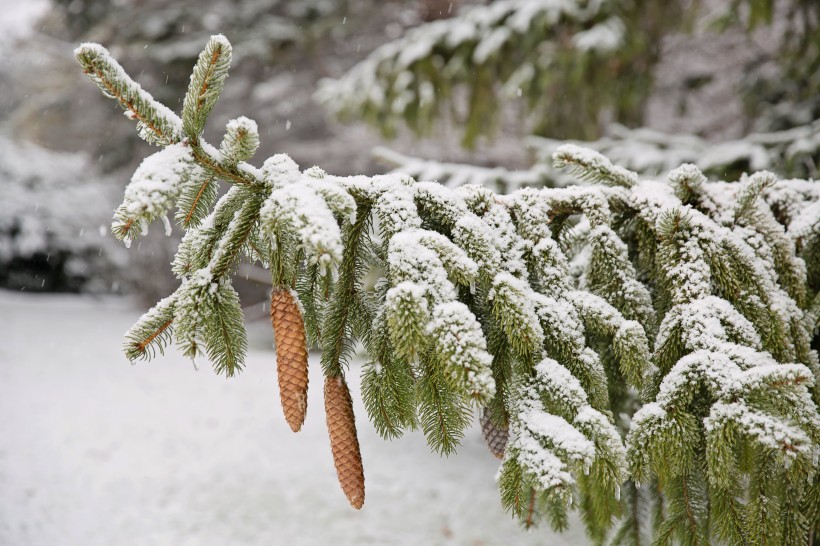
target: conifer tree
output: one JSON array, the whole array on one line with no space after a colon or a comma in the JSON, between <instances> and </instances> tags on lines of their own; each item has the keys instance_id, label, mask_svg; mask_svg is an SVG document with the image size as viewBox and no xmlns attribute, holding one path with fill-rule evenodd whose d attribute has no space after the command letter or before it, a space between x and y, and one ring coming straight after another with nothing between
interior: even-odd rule
<instances>
[{"instance_id":1,"label":"conifer tree","mask_svg":"<svg viewBox=\"0 0 820 546\"><path fill-rule=\"evenodd\" d=\"M663 173L685 162L693 162L719 176L739 176L742 172L776 168L792 177L817 177L820 154L817 121L820 116L820 99L815 91L820 81L820 4L815 0L734 0L714 3L668 0L660 4L630 0L498 0L465 7L454 17L420 25L380 47L337 79L324 79L314 97L341 120L360 119L377 127L389 138L403 125L418 135L429 135L434 128L452 123L463 136L462 144L472 149L481 137L494 136L503 118L508 127L511 112L521 113L519 127L539 137L591 141L598 150L633 162L628 166L647 174L658 174L657 163L664 163ZM695 32L707 42L716 40L713 31L731 28L741 34L769 25L771 35L748 39L750 54L733 78L745 82L734 85L745 110L744 132L753 131L748 137L725 143L721 150L692 136L662 135L642 128L634 132L625 129L645 126L649 99L668 92L669 81L653 91L656 69L663 63L670 41ZM485 173L496 179L542 183L556 179L548 160L555 148L548 140L545 157L529 176L518 173ZM703 83L722 79L704 67L693 78ZM458 169L457 177L470 177L470 169ZM679 86L696 88L699 84L683 80ZM541 138L534 139L536 148L545 147ZM679 67L666 65L666 71L679 72ZM678 108L687 111L683 101Z\"/></svg>"},{"instance_id":2,"label":"conifer tree","mask_svg":"<svg viewBox=\"0 0 820 546\"><path fill-rule=\"evenodd\" d=\"M230 279L241 259L261 263L272 275L272 308L285 414L295 431L303 418L305 342L321 347L326 415L332 453L342 489L354 508L364 503L364 475L347 377L355 341L367 352L361 395L372 425L386 439L420 428L433 451L454 453L478 411L493 452L503 457L498 480L502 504L527 526L545 522L557 529L566 528L568 511L577 510L595 544L809 544L820 531L820 403L817 333L820 317L820 214L817 184L759 172L733 183L711 182L693 165L682 165L663 180L647 180L588 149L566 144L554 152L554 165L573 173L579 183L562 188L523 188L505 195L474 184L452 188L400 175L334 177L315 167L304 170L281 153L251 166L258 142L257 124L244 117L229 122L219 148L202 139L203 128L223 89L232 50L224 36L213 36L199 57L179 117L135 83L101 45L83 44L74 52L85 73L126 111L145 140L161 148L137 169L114 216L113 233L128 244L170 213L185 232L172 266L180 287L142 316L127 334L124 349L129 360L150 359L173 343L189 358L206 354L217 372L230 376L242 370L247 345L241 305ZM383 272L375 286L362 282L366 271ZM231 187L217 200L220 180Z\"/></svg>"}]
</instances>

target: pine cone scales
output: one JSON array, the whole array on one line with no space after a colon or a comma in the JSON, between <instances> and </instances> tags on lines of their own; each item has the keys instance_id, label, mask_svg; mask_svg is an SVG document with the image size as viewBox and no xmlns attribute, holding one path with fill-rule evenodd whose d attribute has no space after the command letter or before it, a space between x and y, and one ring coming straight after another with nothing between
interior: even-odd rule
<instances>
[{"instance_id":1,"label":"pine cone scales","mask_svg":"<svg viewBox=\"0 0 820 546\"><path fill-rule=\"evenodd\" d=\"M357 435L351 397L347 385L342 377L326 377L324 392L327 423L333 457L338 478L343 491L354 508L360 509L364 502L365 495L363 467Z\"/></svg>"},{"instance_id":2,"label":"pine cone scales","mask_svg":"<svg viewBox=\"0 0 820 546\"><path fill-rule=\"evenodd\" d=\"M508 428L503 428L493 423L490 417L489 412L485 409L482 413L480 420L481 427L483 436L488 447L495 457L501 459L504 455L509 436Z\"/></svg>"},{"instance_id":3,"label":"pine cone scales","mask_svg":"<svg viewBox=\"0 0 820 546\"><path fill-rule=\"evenodd\" d=\"M305 329L301 312L293 294L289 290L274 288L271 294L270 314L276 342L278 379L281 403L286 420L293 431L298 432L304 422L307 405L308 371L308 356Z\"/></svg>"}]
</instances>

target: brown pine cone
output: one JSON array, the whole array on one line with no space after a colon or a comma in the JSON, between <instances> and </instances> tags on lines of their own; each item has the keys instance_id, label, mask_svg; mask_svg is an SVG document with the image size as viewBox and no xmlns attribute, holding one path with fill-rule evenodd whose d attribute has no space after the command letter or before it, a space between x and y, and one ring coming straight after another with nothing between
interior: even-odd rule
<instances>
[{"instance_id":1,"label":"brown pine cone","mask_svg":"<svg viewBox=\"0 0 820 546\"><path fill-rule=\"evenodd\" d=\"M364 502L365 495L363 467L357 435L351 397L347 386L342 376L325 378L324 397L328 430L335 467L340 484L351 505L356 509L360 509Z\"/></svg>"},{"instance_id":2,"label":"brown pine cone","mask_svg":"<svg viewBox=\"0 0 820 546\"><path fill-rule=\"evenodd\" d=\"M275 336L277 356L277 369L281 403L287 421L293 432L298 432L304 422L307 405L308 371L308 355L305 328L299 307L294 295L288 289L274 288L271 294L271 303L270 314Z\"/></svg>"},{"instance_id":3,"label":"brown pine cone","mask_svg":"<svg viewBox=\"0 0 820 546\"><path fill-rule=\"evenodd\" d=\"M495 457L500 459L503 458L508 440L509 432L507 427L500 427L492 422L489 413L485 407L482 413L480 420L481 427L483 436L488 447Z\"/></svg>"}]
</instances>

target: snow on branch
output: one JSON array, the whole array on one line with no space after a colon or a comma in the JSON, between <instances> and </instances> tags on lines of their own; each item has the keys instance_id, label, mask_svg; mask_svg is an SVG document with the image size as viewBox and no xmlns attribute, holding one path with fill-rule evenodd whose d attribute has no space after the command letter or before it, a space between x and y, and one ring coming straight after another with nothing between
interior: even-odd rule
<instances>
[{"instance_id":1,"label":"snow on branch","mask_svg":"<svg viewBox=\"0 0 820 546\"><path fill-rule=\"evenodd\" d=\"M551 108L549 96L538 85L550 76L555 79L556 66L569 57L594 56L598 59L616 56L618 47L626 41L624 26L616 12L616 4L608 0L592 2L577 0L500 0L488 5L475 5L452 18L437 21L411 29L402 37L380 47L339 79L322 81L315 98L340 118L360 117L379 126L388 135L394 134L397 122L402 121L417 133L427 133L437 122L458 88L467 88L474 99L469 101L465 124L464 143L472 147L482 130L497 122L499 91L515 96L526 92L530 111L542 122ZM592 63L583 63L583 72L593 74ZM578 76L577 66L567 77ZM511 67L509 58L517 59Z\"/></svg>"},{"instance_id":2,"label":"snow on branch","mask_svg":"<svg viewBox=\"0 0 820 546\"><path fill-rule=\"evenodd\" d=\"M170 145L146 158L137 169L125 191L124 200L114 213L115 221L112 225L112 231L117 238L125 240L127 246L137 234L145 234L150 223L160 217L164 218L169 209L175 205L179 198L183 187L191 180L200 180L204 175L202 168L194 162L192 151L185 142ZM171 229L166 217L166 229Z\"/></svg>"},{"instance_id":3,"label":"snow on branch","mask_svg":"<svg viewBox=\"0 0 820 546\"><path fill-rule=\"evenodd\" d=\"M83 67L84 71L101 90L105 96L115 99L125 111L126 116L136 121L140 137L152 144L166 146L180 141L182 137L182 120L168 108L154 99L151 94L145 91L131 79L117 61L112 58L107 50L98 44L84 42L73 53Z\"/></svg>"},{"instance_id":4,"label":"snow on branch","mask_svg":"<svg viewBox=\"0 0 820 546\"><path fill-rule=\"evenodd\" d=\"M590 149L570 144L566 144L558 148L553 154L553 161L556 167L561 168L568 167L585 180L596 182L601 182L611 185L630 187L637 183L637 174L622 167L616 166L606 157Z\"/></svg>"}]
</instances>

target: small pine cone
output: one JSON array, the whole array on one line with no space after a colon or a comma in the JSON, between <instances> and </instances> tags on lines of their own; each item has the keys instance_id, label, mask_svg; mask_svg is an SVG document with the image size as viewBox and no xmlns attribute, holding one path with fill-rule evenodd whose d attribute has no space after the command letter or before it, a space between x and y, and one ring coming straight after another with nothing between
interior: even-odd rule
<instances>
[{"instance_id":1,"label":"small pine cone","mask_svg":"<svg viewBox=\"0 0 820 546\"><path fill-rule=\"evenodd\" d=\"M488 447L495 457L501 459L504 455L509 436L509 432L507 427L500 427L491 421L489 412L485 408L481 415L480 422L483 436Z\"/></svg>"},{"instance_id":2,"label":"small pine cone","mask_svg":"<svg viewBox=\"0 0 820 546\"><path fill-rule=\"evenodd\" d=\"M338 478L343 491L354 508L360 509L364 502L365 495L363 467L357 435L351 397L343 377L326 377L324 391L327 424L332 453Z\"/></svg>"},{"instance_id":3,"label":"small pine cone","mask_svg":"<svg viewBox=\"0 0 820 546\"><path fill-rule=\"evenodd\" d=\"M278 380L282 407L288 424L294 432L298 432L304 422L307 406L308 370L308 355L305 329L300 309L293 293L287 289L274 288L271 294L271 305L270 312L276 343Z\"/></svg>"}]
</instances>

